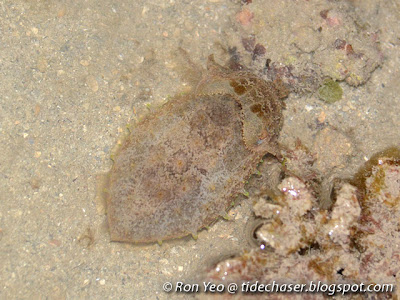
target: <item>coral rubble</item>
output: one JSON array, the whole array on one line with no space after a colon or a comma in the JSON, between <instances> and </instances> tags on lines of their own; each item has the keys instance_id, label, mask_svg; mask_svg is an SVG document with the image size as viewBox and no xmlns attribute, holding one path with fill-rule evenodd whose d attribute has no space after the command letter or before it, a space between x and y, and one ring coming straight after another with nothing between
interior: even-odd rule
<instances>
[{"instance_id":1,"label":"coral rubble","mask_svg":"<svg viewBox=\"0 0 400 300\"><path fill-rule=\"evenodd\" d=\"M399 281L400 269L400 152L396 147L376 154L351 180L337 180L331 192L332 204L329 208L321 208L317 200L315 188L319 185L301 181L302 172L286 176L278 186L280 193L272 197L253 193L253 209L260 225L256 227L253 232L259 247L245 251L242 255L222 261L208 271L206 278L220 282L232 282L259 281L263 283L280 282L294 282L299 283L321 281L331 283L395 284ZM302 170L296 164L307 162L305 149L297 148L297 156L303 160L287 160L286 173L292 170ZM278 294L270 295L272 299L303 299L301 294ZM395 292L376 294L380 297L400 297ZM329 293L306 295L311 299L320 299ZM363 294L352 294L353 298L373 295ZM246 298L246 295L237 295L238 298ZM270 179L261 176L266 182ZM303 172L309 178L309 172Z\"/></svg>"}]
</instances>

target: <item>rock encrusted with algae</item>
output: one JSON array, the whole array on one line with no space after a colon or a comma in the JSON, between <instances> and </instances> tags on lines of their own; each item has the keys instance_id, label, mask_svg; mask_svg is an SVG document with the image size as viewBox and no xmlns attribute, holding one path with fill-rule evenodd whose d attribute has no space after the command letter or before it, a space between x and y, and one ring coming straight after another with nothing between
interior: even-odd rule
<instances>
[{"instance_id":1,"label":"rock encrusted with algae","mask_svg":"<svg viewBox=\"0 0 400 300\"><path fill-rule=\"evenodd\" d=\"M237 30L232 31L230 41L237 49L236 53L246 64L252 66L270 79L280 76L290 87L293 92L314 92L322 86L324 90L322 94L329 92L328 96L322 96L329 101L336 101L340 99L340 91L338 87L326 91L323 82L326 78L331 78L333 83L343 81L352 86L358 86L364 84L370 77L373 71L382 64L384 56L380 47L379 37L381 33L371 20L366 20L361 10L356 7L363 1L300 1L282 0L269 7L262 1L242 2L244 7L242 11L253 17L245 24L237 21ZM375 4L377 8L372 12L377 15L379 4ZM236 37L237 31L241 32L241 40ZM257 44L263 51L255 51Z\"/></svg>"},{"instance_id":2,"label":"rock encrusted with algae","mask_svg":"<svg viewBox=\"0 0 400 300\"><path fill-rule=\"evenodd\" d=\"M374 164L362 171L367 175L361 182L360 190L363 194L363 198L361 202L362 212L359 229L355 238L355 244L361 253L360 262L360 274L365 280L383 282L393 282L395 278L399 279L400 271L400 150L393 148L373 158Z\"/></svg>"},{"instance_id":3,"label":"rock encrusted with algae","mask_svg":"<svg viewBox=\"0 0 400 300\"><path fill-rule=\"evenodd\" d=\"M333 243L339 244L343 248L347 248L350 244L351 230L356 227L361 215L361 209L357 195L357 188L350 184L344 182L337 192L337 197L329 217L329 221L322 228L324 236L328 236Z\"/></svg>"},{"instance_id":4,"label":"rock encrusted with algae","mask_svg":"<svg viewBox=\"0 0 400 300\"><path fill-rule=\"evenodd\" d=\"M266 225L256 227L255 234L261 244L258 248L247 251L241 255L220 262L208 271L206 278L215 282L229 282L258 281L264 284L275 282L290 283L307 283L320 280L326 283L363 283L367 285L372 283L399 284L400 268L400 149L392 148L375 155L351 180L339 180L333 191L334 204L328 209L319 208L314 199L315 191L310 190L316 185L306 184L290 176L283 180L280 188L283 194L276 199L264 199L255 201L254 208L255 214L266 224L274 224L274 226ZM269 295L274 299L303 299L304 294L283 294ZM380 299L399 298L400 291L394 290L379 294ZM311 299L324 299L324 295L331 295L328 290L325 294L306 294ZM303 195L305 206L299 209L294 200L299 199L298 195ZM290 218L282 216L294 209ZM246 299L247 295L238 295L237 298ZM294 205L293 209L287 205ZM276 222L279 215L280 222ZM304 218L304 212L308 217Z\"/></svg>"},{"instance_id":5,"label":"rock encrusted with algae","mask_svg":"<svg viewBox=\"0 0 400 300\"><path fill-rule=\"evenodd\" d=\"M267 220L269 220L254 232L259 242L274 249L276 253L286 255L308 245L309 241L314 238L316 231L314 223L309 221L309 217L307 214L316 204L316 200L306 187L304 183L297 178L293 177L287 177L277 186L283 195L274 198L274 203L269 203L263 198L259 199L254 206L254 212L257 217L261 217Z\"/></svg>"},{"instance_id":6,"label":"rock encrusted with algae","mask_svg":"<svg viewBox=\"0 0 400 300\"><path fill-rule=\"evenodd\" d=\"M114 163L108 177L106 198L108 219L112 241L135 242L152 242L181 237L190 234L196 235L197 231L211 224L230 207L234 196L242 190L246 179L254 172L261 158L268 152L276 156L280 155L276 140L282 125L282 102L280 98L287 96L287 90L279 81L267 82L246 71L233 71L216 64L211 56L208 63L208 70L191 93L174 97L156 111L130 127L130 133L122 142L114 157Z\"/></svg>"}]
</instances>

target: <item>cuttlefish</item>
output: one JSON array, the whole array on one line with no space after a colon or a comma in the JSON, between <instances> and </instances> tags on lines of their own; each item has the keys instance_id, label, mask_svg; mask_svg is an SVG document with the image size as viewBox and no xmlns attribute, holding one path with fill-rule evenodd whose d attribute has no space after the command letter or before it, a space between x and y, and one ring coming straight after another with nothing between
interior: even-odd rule
<instances>
[{"instance_id":1,"label":"cuttlefish","mask_svg":"<svg viewBox=\"0 0 400 300\"><path fill-rule=\"evenodd\" d=\"M209 56L206 70L191 92L173 97L165 104L136 123L130 126L130 131L115 153L113 166L107 175L106 194L108 223L112 241L141 243L146 242L160 242L164 240L182 237L190 234L196 235L199 230L210 225L221 216L225 215L236 195L242 191L246 180L256 169L257 165L265 154L270 153L276 157L280 156L277 139L283 123L282 112L283 103L281 99L287 96L288 91L279 79L274 81L266 81L248 71L238 71L223 67L215 62L213 56Z\"/></svg>"}]
</instances>

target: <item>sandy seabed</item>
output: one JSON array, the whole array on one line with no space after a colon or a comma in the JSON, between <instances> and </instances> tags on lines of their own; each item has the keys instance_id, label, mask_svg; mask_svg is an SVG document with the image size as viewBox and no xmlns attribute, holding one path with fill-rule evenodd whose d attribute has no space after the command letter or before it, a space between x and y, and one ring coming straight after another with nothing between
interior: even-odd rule
<instances>
[{"instance_id":1,"label":"sandy seabed","mask_svg":"<svg viewBox=\"0 0 400 300\"><path fill-rule=\"evenodd\" d=\"M221 220L208 230L200 232L196 241L190 237L159 244L137 245L110 242L104 206L96 199L96 177L111 168L110 152L129 122L133 122L174 94L185 90L186 84L179 76L178 70L186 63L175 56L179 47L186 50L194 64L204 67L209 54L215 54L216 60L222 63L237 52L241 63L256 71L270 58L272 63L297 66L297 71L309 61L324 66L320 80L324 75L335 76L335 69L320 56L331 46L323 43L334 37L328 34L322 38L312 36L322 25L339 27L330 33L346 36L355 53L363 49L370 62L376 60L377 66L366 65L358 77L365 80L358 86L341 78L342 99L332 104L321 101L311 83L304 90L293 92L286 101L285 120L280 139L280 143L291 146L299 137L305 146L317 152L319 168L339 177L350 176L373 154L387 147L400 145L400 55L400 4L396 1L328 1L324 0L308 1L233 1L212 0L206 1L67 1L2 1L0 7L0 299L107 299L170 299L171 295L162 292L163 283L169 281L190 280L220 260L250 247L246 224L251 215L250 204L244 200L229 213L231 221ZM346 26L350 22L361 32L377 35L372 48ZM340 19L340 15L329 16L325 10L346 11L346 19ZM175 299L192 297L187 294L173 294ZM253 46L242 41L250 38L256 40Z\"/></svg>"}]
</instances>

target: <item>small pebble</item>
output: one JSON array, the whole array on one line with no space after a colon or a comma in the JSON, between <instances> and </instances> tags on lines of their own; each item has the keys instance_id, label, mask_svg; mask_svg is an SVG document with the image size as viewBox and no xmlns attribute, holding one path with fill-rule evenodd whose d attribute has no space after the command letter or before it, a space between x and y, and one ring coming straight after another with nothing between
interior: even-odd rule
<instances>
[{"instance_id":1,"label":"small pebble","mask_svg":"<svg viewBox=\"0 0 400 300\"><path fill-rule=\"evenodd\" d=\"M61 8L57 13L57 17L61 18L61 17L65 16L66 12L66 8L64 7L65 8Z\"/></svg>"},{"instance_id":2,"label":"small pebble","mask_svg":"<svg viewBox=\"0 0 400 300\"><path fill-rule=\"evenodd\" d=\"M53 246L57 247L61 246L61 241L55 239L51 239L48 243Z\"/></svg>"},{"instance_id":3,"label":"small pebble","mask_svg":"<svg viewBox=\"0 0 400 300\"><path fill-rule=\"evenodd\" d=\"M168 264L169 263L167 259L163 258L162 260L161 258L159 262L163 264Z\"/></svg>"},{"instance_id":4,"label":"small pebble","mask_svg":"<svg viewBox=\"0 0 400 300\"><path fill-rule=\"evenodd\" d=\"M86 80L86 82L88 86L93 92L97 92L99 88L98 83L95 77L91 75L89 75Z\"/></svg>"},{"instance_id":5,"label":"small pebble","mask_svg":"<svg viewBox=\"0 0 400 300\"><path fill-rule=\"evenodd\" d=\"M37 62L37 69L42 73L46 72L47 68L47 61L44 57L40 57Z\"/></svg>"},{"instance_id":6,"label":"small pebble","mask_svg":"<svg viewBox=\"0 0 400 300\"><path fill-rule=\"evenodd\" d=\"M42 107L38 104L36 104L34 108L34 115L37 117L39 115L41 108Z\"/></svg>"},{"instance_id":7,"label":"small pebble","mask_svg":"<svg viewBox=\"0 0 400 300\"><path fill-rule=\"evenodd\" d=\"M88 286L90 282L90 280L89 279L85 279L83 283L83 287Z\"/></svg>"},{"instance_id":8,"label":"small pebble","mask_svg":"<svg viewBox=\"0 0 400 300\"><path fill-rule=\"evenodd\" d=\"M251 22L252 18L253 20L254 15L249 9L245 8L243 10L236 15L236 20L243 26L248 26Z\"/></svg>"},{"instance_id":9,"label":"small pebble","mask_svg":"<svg viewBox=\"0 0 400 300\"><path fill-rule=\"evenodd\" d=\"M305 105L305 110L309 112L309 111L313 110L314 107L310 105L306 104L308 105Z\"/></svg>"},{"instance_id":10,"label":"small pebble","mask_svg":"<svg viewBox=\"0 0 400 300\"><path fill-rule=\"evenodd\" d=\"M88 66L90 64L88 60L81 60L80 63L82 66Z\"/></svg>"},{"instance_id":11,"label":"small pebble","mask_svg":"<svg viewBox=\"0 0 400 300\"><path fill-rule=\"evenodd\" d=\"M325 121L326 117L326 114L323 110L318 117L318 121L319 123L323 123Z\"/></svg>"},{"instance_id":12,"label":"small pebble","mask_svg":"<svg viewBox=\"0 0 400 300\"><path fill-rule=\"evenodd\" d=\"M143 17L146 15L149 10L150 9L146 6L144 6L142 10L142 13L141 13Z\"/></svg>"}]
</instances>

